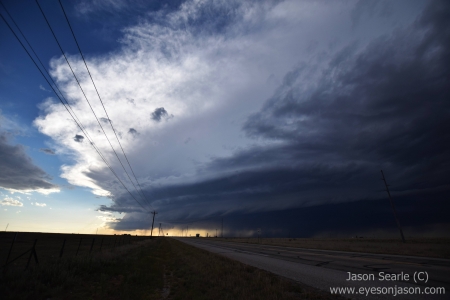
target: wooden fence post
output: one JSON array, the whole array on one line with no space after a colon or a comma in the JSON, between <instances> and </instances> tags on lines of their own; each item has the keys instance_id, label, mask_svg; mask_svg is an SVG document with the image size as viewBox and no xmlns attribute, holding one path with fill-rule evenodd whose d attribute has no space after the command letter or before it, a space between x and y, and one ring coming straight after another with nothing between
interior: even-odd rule
<instances>
[{"instance_id":1,"label":"wooden fence post","mask_svg":"<svg viewBox=\"0 0 450 300\"><path fill-rule=\"evenodd\" d=\"M91 253L92 250L94 245L95 239L94 237L93 239L89 253Z\"/></svg>"},{"instance_id":2,"label":"wooden fence post","mask_svg":"<svg viewBox=\"0 0 450 300\"><path fill-rule=\"evenodd\" d=\"M37 254L36 253L35 248L37 241L37 239L35 239L32 249L31 249L29 258L25 269L28 269L30 261L31 261L31 257L34 256L36 264L38 264Z\"/></svg>"},{"instance_id":3,"label":"wooden fence post","mask_svg":"<svg viewBox=\"0 0 450 300\"><path fill-rule=\"evenodd\" d=\"M5 267L7 265L10 255L12 251L12 249L16 239L18 233L16 232L15 234L9 250L7 258L5 263Z\"/></svg>"},{"instance_id":4,"label":"wooden fence post","mask_svg":"<svg viewBox=\"0 0 450 300\"><path fill-rule=\"evenodd\" d=\"M60 254L59 258L61 259L61 258L63 254L64 249L66 241L66 239L64 239L61 250L60 249Z\"/></svg>"},{"instance_id":5,"label":"wooden fence post","mask_svg":"<svg viewBox=\"0 0 450 300\"><path fill-rule=\"evenodd\" d=\"M80 240L76 253L77 254L75 255L76 257L78 253L81 245L82 239L81 237Z\"/></svg>"}]
</instances>

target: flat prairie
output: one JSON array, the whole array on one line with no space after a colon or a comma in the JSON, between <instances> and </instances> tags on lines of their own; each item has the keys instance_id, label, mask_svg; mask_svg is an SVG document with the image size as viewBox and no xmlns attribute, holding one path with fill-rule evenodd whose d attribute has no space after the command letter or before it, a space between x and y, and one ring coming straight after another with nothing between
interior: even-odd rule
<instances>
[{"instance_id":1,"label":"flat prairie","mask_svg":"<svg viewBox=\"0 0 450 300\"><path fill-rule=\"evenodd\" d=\"M174 239L162 237L154 238L131 236L113 236L35 233L1 233L0 240L2 266L4 266L12 241L16 237L9 260L10 261L26 251L26 255L10 264L0 272L0 294L3 299L226 299L310 299L323 300L343 298L281 277L271 273L183 243ZM31 256L29 268L25 269L30 256L28 251L37 239L35 251L39 260L38 265Z\"/></svg>"},{"instance_id":2,"label":"flat prairie","mask_svg":"<svg viewBox=\"0 0 450 300\"><path fill-rule=\"evenodd\" d=\"M415 238L407 239L405 244L399 239L353 238L348 239L326 238L237 238L213 238L216 240L220 240L232 242L274 245L312 249L317 249L341 251L370 253L387 254L414 256L442 258L450 259L450 238Z\"/></svg>"},{"instance_id":3,"label":"flat prairie","mask_svg":"<svg viewBox=\"0 0 450 300\"><path fill-rule=\"evenodd\" d=\"M33 247L36 241L35 249L39 263L47 263L58 259L93 254L110 250L126 245L130 245L150 238L145 236L105 235L69 234L26 232L0 232L0 266L4 265L9 254L8 261L11 261ZM27 254L8 265L11 267L17 267L21 268L26 266L30 255ZM34 257L30 264L34 263Z\"/></svg>"}]
</instances>

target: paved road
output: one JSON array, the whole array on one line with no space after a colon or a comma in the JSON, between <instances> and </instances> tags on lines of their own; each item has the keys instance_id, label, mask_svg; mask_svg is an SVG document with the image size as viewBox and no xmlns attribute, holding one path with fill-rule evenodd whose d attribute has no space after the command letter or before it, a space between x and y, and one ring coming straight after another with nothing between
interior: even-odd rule
<instances>
[{"instance_id":1,"label":"paved road","mask_svg":"<svg viewBox=\"0 0 450 300\"><path fill-rule=\"evenodd\" d=\"M374 254L297 248L278 246L215 241L211 239L199 238L177 238L183 242L216 253L297 281L316 288L329 292L331 287L366 287L384 288L391 287L420 287L422 292L428 287L444 287L446 295L399 295L395 297L391 295L344 295L352 299L450 299L450 259L424 258L405 256ZM382 274L403 274L402 278L396 278L392 281L380 280ZM346 280L350 277L348 271L352 274L365 274L369 280ZM425 278L428 273L428 282L414 283L414 272L425 272L420 274L421 278ZM407 273L410 278L405 278Z\"/></svg>"}]
</instances>

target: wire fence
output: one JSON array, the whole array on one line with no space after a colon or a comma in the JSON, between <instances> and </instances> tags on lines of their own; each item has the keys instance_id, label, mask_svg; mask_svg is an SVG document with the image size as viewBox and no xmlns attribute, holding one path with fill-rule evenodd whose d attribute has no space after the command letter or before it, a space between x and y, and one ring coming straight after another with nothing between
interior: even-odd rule
<instances>
[{"instance_id":1,"label":"wire fence","mask_svg":"<svg viewBox=\"0 0 450 300\"><path fill-rule=\"evenodd\" d=\"M75 234L34 233L26 232L2 232L0 235L0 268L4 271L11 267L28 269L32 264L39 265L70 257L84 256L101 253L107 251L113 251L117 248L132 244L152 238L148 236L116 235L97 235Z\"/></svg>"}]
</instances>

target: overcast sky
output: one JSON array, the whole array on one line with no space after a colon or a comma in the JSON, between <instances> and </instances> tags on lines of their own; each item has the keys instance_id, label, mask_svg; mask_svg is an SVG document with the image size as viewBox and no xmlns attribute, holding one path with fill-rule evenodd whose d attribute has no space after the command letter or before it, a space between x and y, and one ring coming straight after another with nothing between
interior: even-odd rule
<instances>
[{"instance_id":1,"label":"overcast sky","mask_svg":"<svg viewBox=\"0 0 450 300\"><path fill-rule=\"evenodd\" d=\"M196 232L213 234L223 218L225 235L252 236L259 227L266 236L348 236L357 234L371 236L398 235L380 171L385 172L406 236L443 235L450 230L448 212L450 125L450 7L447 1L160 1L93 0L62 3L88 66L89 74L79 52L58 1L41 1L41 6L70 64L62 54L35 1L5 1L4 5L31 44L65 98L85 130L80 129L4 23L0 27L0 169L1 218L12 230L90 232L98 228L106 233L128 231L144 234L151 226L151 211L157 210L156 222L162 224L170 234L178 234L187 226ZM0 12L19 34L2 6ZM106 165L90 141L94 143L110 167Z\"/></svg>"}]
</instances>

